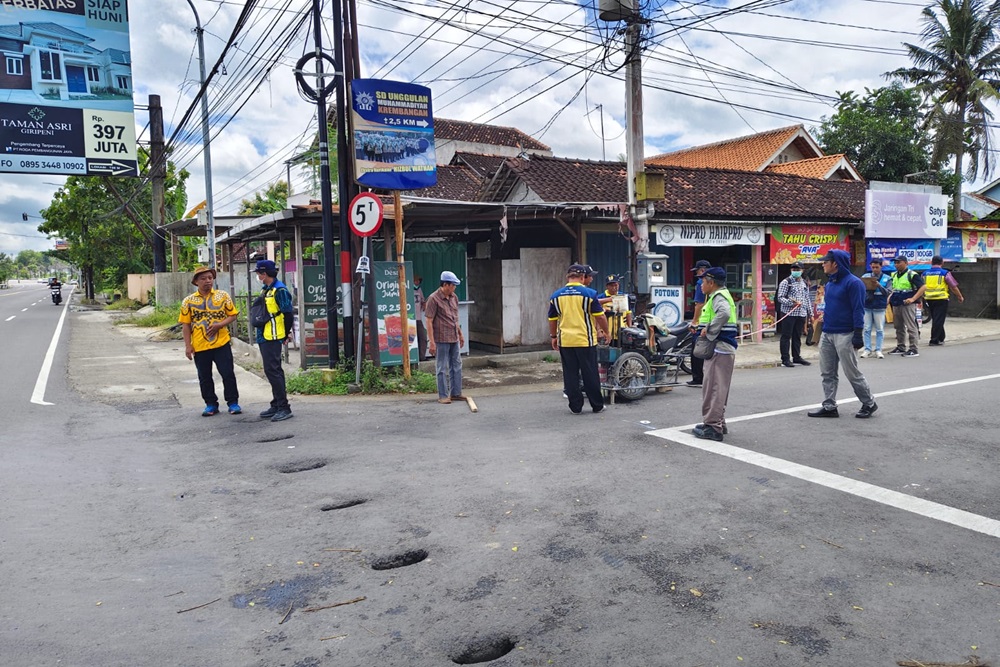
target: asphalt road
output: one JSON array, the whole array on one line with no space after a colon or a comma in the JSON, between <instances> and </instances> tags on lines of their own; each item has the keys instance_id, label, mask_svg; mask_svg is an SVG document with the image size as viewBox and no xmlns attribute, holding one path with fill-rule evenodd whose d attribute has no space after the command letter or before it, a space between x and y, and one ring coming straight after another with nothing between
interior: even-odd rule
<instances>
[{"instance_id":1,"label":"asphalt road","mask_svg":"<svg viewBox=\"0 0 1000 667\"><path fill-rule=\"evenodd\" d=\"M863 665L1000 660L1000 499L996 477L1000 342L984 341L923 350L919 359L863 360L881 409L870 421L852 418L858 403L845 403L840 420L807 419L804 412L821 400L818 370L813 368L740 370L734 381L725 446L706 450L686 430L699 419L700 391L685 388L574 417L557 391L477 395L479 414L424 398L292 399L297 418L273 425L248 414L204 419L171 396L158 372L119 333L83 337L83 313L72 313L55 360L45 407L29 403L31 383L1 389L10 417L0 453L0 580L7 582L0 612L0 660L5 665L295 666L492 664L497 665ZM101 393L87 382L100 367L131 390ZM49 342L18 338L15 329L3 329L9 352Z\"/></svg>"}]
</instances>

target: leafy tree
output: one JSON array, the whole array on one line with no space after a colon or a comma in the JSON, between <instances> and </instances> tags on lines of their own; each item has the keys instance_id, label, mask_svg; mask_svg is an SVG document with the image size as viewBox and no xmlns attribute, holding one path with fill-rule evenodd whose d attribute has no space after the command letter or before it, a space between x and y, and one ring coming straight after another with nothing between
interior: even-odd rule
<instances>
[{"instance_id":1,"label":"leafy tree","mask_svg":"<svg viewBox=\"0 0 1000 667\"><path fill-rule=\"evenodd\" d=\"M864 96L860 98L854 91L838 92L839 100L836 113L831 117L823 117L817 139L826 154L845 154L867 180L901 182L906 175L927 170L930 139L926 131L921 129L922 118L920 99L916 93L903 89L901 84L895 83L891 86L874 90L866 88Z\"/></svg>"},{"instance_id":2,"label":"leafy tree","mask_svg":"<svg viewBox=\"0 0 1000 667\"><path fill-rule=\"evenodd\" d=\"M923 30L921 36L925 47L904 43L914 66L895 70L886 74L912 84L929 103L928 124L934 133L934 149L931 162L936 163L951 155L955 157L955 175L976 179L982 167L983 175L989 177L992 171L990 124L993 114L985 104L1000 97L997 90L1000 85L1000 0L937 0L922 11ZM961 178L953 196L954 216L960 217ZM964 158L968 153L970 163L965 167Z\"/></svg>"},{"instance_id":3,"label":"leafy tree","mask_svg":"<svg viewBox=\"0 0 1000 667\"><path fill-rule=\"evenodd\" d=\"M36 277L42 273L42 271L48 267L49 259L42 252L33 250L22 250L18 254L15 260L18 268L18 274L24 277Z\"/></svg>"},{"instance_id":4,"label":"leafy tree","mask_svg":"<svg viewBox=\"0 0 1000 667\"><path fill-rule=\"evenodd\" d=\"M151 239L152 230L148 223L152 202L151 183L146 179L108 179L104 177L85 177L71 176L55 194L49 207L40 212L45 221L38 227L39 231L70 241L64 260L81 267L90 267L94 273L94 288L116 288L123 285L128 273L150 273L153 263ZM169 161L165 183L165 206L167 219L178 219L183 216L186 202L185 182L189 175L186 170L179 170ZM135 213L138 223L130 219L123 210L123 203L113 191L118 192ZM146 173L148 155L139 152L140 173Z\"/></svg>"},{"instance_id":5,"label":"leafy tree","mask_svg":"<svg viewBox=\"0 0 1000 667\"><path fill-rule=\"evenodd\" d=\"M0 252L0 283L9 280L15 273L16 269L16 265L12 257L9 256L5 253Z\"/></svg>"},{"instance_id":6,"label":"leafy tree","mask_svg":"<svg viewBox=\"0 0 1000 667\"><path fill-rule=\"evenodd\" d=\"M287 204L288 192L288 183L280 179L266 188L263 192L256 192L253 199L243 199L238 210L238 215L263 215L284 210Z\"/></svg>"}]
</instances>

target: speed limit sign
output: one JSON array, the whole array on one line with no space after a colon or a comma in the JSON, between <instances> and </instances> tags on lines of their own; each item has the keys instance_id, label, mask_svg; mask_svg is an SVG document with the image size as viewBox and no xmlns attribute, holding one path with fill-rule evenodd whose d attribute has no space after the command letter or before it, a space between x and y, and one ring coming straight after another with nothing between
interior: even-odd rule
<instances>
[{"instance_id":1,"label":"speed limit sign","mask_svg":"<svg viewBox=\"0 0 1000 667\"><path fill-rule=\"evenodd\" d=\"M362 237L373 236L379 229L383 220L383 205L381 201L376 195L369 193L360 193L353 198L350 205L349 216L349 222L352 229L356 234Z\"/></svg>"}]
</instances>

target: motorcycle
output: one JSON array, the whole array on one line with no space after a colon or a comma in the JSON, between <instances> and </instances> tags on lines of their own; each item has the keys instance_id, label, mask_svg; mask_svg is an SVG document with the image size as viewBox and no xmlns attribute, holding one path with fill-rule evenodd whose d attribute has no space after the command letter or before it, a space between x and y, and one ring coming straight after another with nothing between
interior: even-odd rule
<instances>
[{"instance_id":1,"label":"motorcycle","mask_svg":"<svg viewBox=\"0 0 1000 667\"><path fill-rule=\"evenodd\" d=\"M61 285L51 285L50 290L51 298L54 305L60 305L62 300L61 289Z\"/></svg>"},{"instance_id":2,"label":"motorcycle","mask_svg":"<svg viewBox=\"0 0 1000 667\"><path fill-rule=\"evenodd\" d=\"M649 388L667 387L678 383L679 372L690 374L690 358L694 343L694 336L691 332L689 323L683 322L668 328L662 319L649 313L636 317L635 326L621 328L618 337L607 345L598 345L598 367L604 389L615 392L623 400L640 400Z\"/></svg>"}]
</instances>

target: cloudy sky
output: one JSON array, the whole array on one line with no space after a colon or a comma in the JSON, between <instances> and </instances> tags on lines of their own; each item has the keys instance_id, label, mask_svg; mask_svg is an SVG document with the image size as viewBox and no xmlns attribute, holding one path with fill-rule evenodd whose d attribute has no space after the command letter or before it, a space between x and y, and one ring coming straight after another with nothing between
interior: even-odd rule
<instances>
[{"instance_id":1,"label":"cloudy sky","mask_svg":"<svg viewBox=\"0 0 1000 667\"><path fill-rule=\"evenodd\" d=\"M919 42L921 2L905 0L693 0L682 2L654 0L642 5L647 24L643 56L645 155L653 154L795 124L813 127L832 112L836 92L885 86L884 72L908 64L901 42ZM625 151L622 24L599 22L592 12L597 0L357 0L362 76L419 83L431 87L435 117L515 126L550 146L556 155L610 160ZM216 214L233 214L241 199L286 175L285 161L308 144L315 129L315 106L298 96L292 71L297 60L313 47L310 2L302 0L258 0L245 15L243 2L193 0L204 27L209 70L216 62L237 26L242 24L209 90L213 184ZM181 124L199 84L193 12L185 1L133 0L129 3L137 130L140 142L149 141L146 106L151 93L160 96L175 161L192 172L188 183L189 207L205 198L199 112ZM38 217L22 222L22 212L36 217L63 180L61 176L1 174L0 179L0 252L50 249L53 243L37 232ZM332 10L326 2L323 11L325 45L332 45ZM292 172L293 190L308 187L304 173Z\"/></svg>"}]
</instances>

